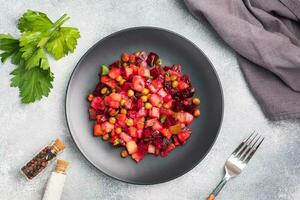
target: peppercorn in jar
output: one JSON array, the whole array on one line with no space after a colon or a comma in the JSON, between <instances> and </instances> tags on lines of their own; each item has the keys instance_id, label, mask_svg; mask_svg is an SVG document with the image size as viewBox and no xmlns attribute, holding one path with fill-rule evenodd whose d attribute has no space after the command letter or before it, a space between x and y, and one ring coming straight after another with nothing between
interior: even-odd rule
<instances>
[{"instance_id":1,"label":"peppercorn in jar","mask_svg":"<svg viewBox=\"0 0 300 200\"><path fill-rule=\"evenodd\" d=\"M48 166L48 165L58 154L64 150L65 146L63 142L59 139L56 139L54 142L49 145L45 147L36 155L28 162L27 161L26 165L21 168L21 172L25 175L28 180L30 180L36 176L44 169Z\"/></svg>"}]
</instances>

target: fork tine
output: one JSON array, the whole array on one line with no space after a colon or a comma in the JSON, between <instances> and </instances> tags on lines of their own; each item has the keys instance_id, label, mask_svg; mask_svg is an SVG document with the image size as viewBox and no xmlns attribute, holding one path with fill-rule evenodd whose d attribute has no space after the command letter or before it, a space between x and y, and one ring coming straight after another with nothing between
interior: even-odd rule
<instances>
[{"instance_id":1,"label":"fork tine","mask_svg":"<svg viewBox=\"0 0 300 200\"><path fill-rule=\"evenodd\" d=\"M248 156L248 158L247 156L244 162L247 164L251 158L252 158L256 151L262 143L264 140L264 139L263 137L255 148L253 144L253 147L251 148L252 150ZM257 139L256 143L258 141Z\"/></svg>"},{"instance_id":2,"label":"fork tine","mask_svg":"<svg viewBox=\"0 0 300 200\"><path fill-rule=\"evenodd\" d=\"M239 159L243 156L241 155L245 155L244 154L251 146L251 144L255 138L256 138L258 134L256 133L254 137L248 142L249 141L246 142L244 148L238 153L236 157Z\"/></svg>"},{"instance_id":3,"label":"fork tine","mask_svg":"<svg viewBox=\"0 0 300 200\"><path fill-rule=\"evenodd\" d=\"M248 140L252 137L255 132L256 131L253 131L250 136L246 139L244 139L240 145L233 151L232 155L234 155L235 156L243 147Z\"/></svg>"},{"instance_id":4,"label":"fork tine","mask_svg":"<svg viewBox=\"0 0 300 200\"><path fill-rule=\"evenodd\" d=\"M251 144L254 139L254 137L252 140L249 145L249 147L245 153L244 152L243 156L241 156L240 160L243 161L244 161L246 157L247 157L249 153L253 148L257 142L258 142L261 137L260 135L251 146Z\"/></svg>"}]
</instances>

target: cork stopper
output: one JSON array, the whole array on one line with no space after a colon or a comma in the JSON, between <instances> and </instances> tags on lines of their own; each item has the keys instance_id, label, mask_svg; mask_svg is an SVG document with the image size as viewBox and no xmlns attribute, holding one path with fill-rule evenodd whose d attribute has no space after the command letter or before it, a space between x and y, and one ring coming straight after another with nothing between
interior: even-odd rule
<instances>
[{"instance_id":1,"label":"cork stopper","mask_svg":"<svg viewBox=\"0 0 300 200\"><path fill-rule=\"evenodd\" d=\"M58 159L56 164L56 168L55 171L59 173L65 173L66 170L68 166L68 161L60 159Z\"/></svg>"},{"instance_id":2,"label":"cork stopper","mask_svg":"<svg viewBox=\"0 0 300 200\"><path fill-rule=\"evenodd\" d=\"M59 139L57 139L54 141L54 145L53 143L52 148L56 154L62 151L63 149L64 151L65 146L63 142Z\"/></svg>"}]
</instances>

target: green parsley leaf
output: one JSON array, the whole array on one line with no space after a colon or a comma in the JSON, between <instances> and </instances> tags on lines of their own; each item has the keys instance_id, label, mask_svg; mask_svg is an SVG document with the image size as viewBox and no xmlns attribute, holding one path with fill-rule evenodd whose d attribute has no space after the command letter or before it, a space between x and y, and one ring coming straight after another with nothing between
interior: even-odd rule
<instances>
[{"instance_id":1,"label":"green parsley leaf","mask_svg":"<svg viewBox=\"0 0 300 200\"><path fill-rule=\"evenodd\" d=\"M18 64L21 56L21 54L19 51L20 47L19 46L19 40L18 40L14 38L9 34L0 34L0 50L3 51L0 55L1 59L1 62L5 62L9 57L12 57L12 63L14 64Z\"/></svg>"},{"instance_id":2,"label":"green parsley leaf","mask_svg":"<svg viewBox=\"0 0 300 200\"><path fill-rule=\"evenodd\" d=\"M67 21L70 18L65 14L53 23L44 13L35 11L28 10L19 20L18 27L22 34L21 35L20 39L16 39L8 34L0 34L0 57L2 62L4 62L9 58L11 58L11 62L17 66L17 68L11 72L12 77L11 82L11 87L18 87L22 103L30 103L40 99L44 96L48 96L51 89L54 77L50 69L46 52L50 53L57 60L74 51L77 44L77 40L80 36L79 30L77 28L69 27L61 27L63 23Z\"/></svg>"},{"instance_id":3,"label":"green parsley leaf","mask_svg":"<svg viewBox=\"0 0 300 200\"><path fill-rule=\"evenodd\" d=\"M31 103L37 100L39 100L44 96L48 96L50 91L53 86L52 87L52 82L54 78L53 74L50 70L45 70L36 67L28 70L23 64L20 64L16 69L11 72L11 75L13 75L13 78L11 80L11 87L18 87L20 92L19 96L20 95L22 103Z\"/></svg>"},{"instance_id":4,"label":"green parsley leaf","mask_svg":"<svg viewBox=\"0 0 300 200\"><path fill-rule=\"evenodd\" d=\"M73 52L76 47L77 44L77 40L80 36L79 30L77 28L69 27L61 27L56 31L46 45L47 51L57 60L67 55L69 52Z\"/></svg>"},{"instance_id":5,"label":"green parsley leaf","mask_svg":"<svg viewBox=\"0 0 300 200\"><path fill-rule=\"evenodd\" d=\"M53 23L47 16L47 15L41 12L34 11L30 10L28 10L28 11L24 13L22 17L20 18L18 23L18 27L21 32L30 31L42 31L40 32L46 31L52 28L53 24Z\"/></svg>"},{"instance_id":6,"label":"green parsley leaf","mask_svg":"<svg viewBox=\"0 0 300 200\"><path fill-rule=\"evenodd\" d=\"M45 70L49 69L50 68L46 54L46 53L41 42L42 42L49 37L45 36L40 32L24 32L21 36L20 40L20 44L21 48L20 50L22 53L22 57L25 61L25 67L26 69L30 69L35 67L39 67Z\"/></svg>"}]
</instances>

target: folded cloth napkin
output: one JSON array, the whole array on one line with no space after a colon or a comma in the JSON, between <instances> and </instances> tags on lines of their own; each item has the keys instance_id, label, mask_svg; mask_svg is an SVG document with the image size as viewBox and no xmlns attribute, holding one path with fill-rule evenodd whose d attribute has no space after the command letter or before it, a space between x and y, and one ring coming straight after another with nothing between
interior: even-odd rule
<instances>
[{"instance_id":1,"label":"folded cloth napkin","mask_svg":"<svg viewBox=\"0 0 300 200\"><path fill-rule=\"evenodd\" d=\"M186 5L192 14L197 18L204 16L225 42L230 46L239 54L238 59L240 66L251 91L257 100L266 116L272 120L279 120L295 118L300 118L300 16L300 0L185 0Z\"/></svg>"}]
</instances>

